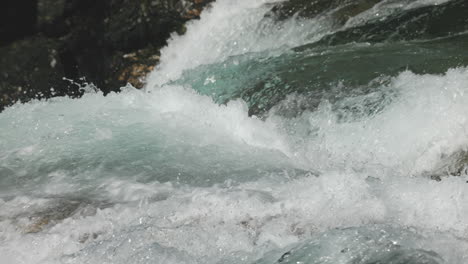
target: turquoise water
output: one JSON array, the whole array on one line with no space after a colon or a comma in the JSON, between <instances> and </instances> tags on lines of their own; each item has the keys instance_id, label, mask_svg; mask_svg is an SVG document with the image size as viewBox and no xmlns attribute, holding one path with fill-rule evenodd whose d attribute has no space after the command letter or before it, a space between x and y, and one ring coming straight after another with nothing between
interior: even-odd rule
<instances>
[{"instance_id":1,"label":"turquoise water","mask_svg":"<svg viewBox=\"0 0 468 264\"><path fill-rule=\"evenodd\" d=\"M189 22L185 36L174 35L161 53L161 62L150 76L143 91L126 86L121 93L105 95L90 90L80 100L60 97L11 106L0 115L0 263L230 263L463 264L468 260L468 190L466 170L468 138L468 62L466 25L465 1L420 1L388 0L351 12L350 6L366 1L333 1L334 8L322 10L317 16L300 14L276 18L277 2L256 0L219 0L196 21ZM304 2L291 1L300 10Z\"/></svg>"}]
</instances>

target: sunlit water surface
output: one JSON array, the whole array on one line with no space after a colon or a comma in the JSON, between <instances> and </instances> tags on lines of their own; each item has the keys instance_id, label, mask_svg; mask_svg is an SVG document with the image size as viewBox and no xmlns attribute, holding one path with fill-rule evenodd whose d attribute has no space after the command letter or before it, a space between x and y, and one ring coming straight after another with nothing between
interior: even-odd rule
<instances>
[{"instance_id":1,"label":"sunlit water surface","mask_svg":"<svg viewBox=\"0 0 468 264\"><path fill-rule=\"evenodd\" d=\"M59 98L14 105L0 114L0 263L237 263L450 264L468 264L468 178L464 167L468 142L468 63L466 51L467 36L462 32L431 38L372 41L350 41L344 44L320 44L320 40L334 34L377 21L388 17L464 1L381 1L372 8L356 14L344 24L337 25L328 13L312 18L298 16L277 20L269 14L273 1L245 0L219 0L196 21L190 22L185 35L173 37L162 51L161 63L149 77L147 87L141 91L126 86L121 93L105 96L89 90L81 99Z\"/></svg>"}]
</instances>

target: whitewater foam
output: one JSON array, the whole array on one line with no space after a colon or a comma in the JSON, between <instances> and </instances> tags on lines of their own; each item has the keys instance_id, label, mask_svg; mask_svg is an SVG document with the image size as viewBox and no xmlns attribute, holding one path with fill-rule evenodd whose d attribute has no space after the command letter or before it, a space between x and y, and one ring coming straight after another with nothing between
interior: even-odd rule
<instances>
[{"instance_id":1,"label":"whitewater foam","mask_svg":"<svg viewBox=\"0 0 468 264\"><path fill-rule=\"evenodd\" d=\"M464 263L467 251L468 213L465 176L434 181L417 173L429 169L439 155L466 147L466 87L468 72L467 68L451 69L444 75L420 75L404 72L379 88L379 92L391 90L393 97L383 102L382 110L341 119L336 114L336 108L325 101L315 112L307 112L295 119L286 120L279 116L273 116L264 121L248 116L245 104L239 101L219 106L207 97L181 87L169 86L148 93L132 89L105 97L98 94L87 94L80 100L57 98L47 102L37 101L7 109L0 117L2 127L12 126L14 130L1 130L2 146L1 167L15 173L1 182L10 189L2 193L16 199L2 198L1 242L0 253L10 263L125 263L136 256L141 263L150 263L156 259L176 263L218 263L253 262L267 252L289 246L313 235L331 229L387 223L395 227L408 226L415 228L417 233L434 236L443 231L446 245L430 246L449 263ZM88 202L95 213L82 215L72 210L62 217L48 216L41 222L29 217L35 210L39 216L60 197L75 196L80 194L100 202ZM358 105L365 100L363 96L340 104L352 103ZM26 209L15 213L11 210L19 206ZM65 208L73 200L61 200ZM36 233L23 234L29 230L40 230ZM23 179L20 186L11 183ZM183 173L191 172L184 181Z\"/></svg>"},{"instance_id":2,"label":"whitewater foam","mask_svg":"<svg viewBox=\"0 0 468 264\"><path fill-rule=\"evenodd\" d=\"M245 0L239 1L219 0L201 14L201 19L197 21L190 21L187 25L187 32L183 35L173 35L168 42L168 46L161 50L161 62L148 78L146 88L152 89L180 77L183 71L197 66L221 62L231 56L255 52L268 51L272 54L279 53L276 49L283 51L288 48L315 41L329 31L331 24L327 19L318 18L314 20L308 20L293 18L280 22L264 16L271 8L270 4L279 1L275 0Z\"/></svg>"},{"instance_id":3,"label":"whitewater foam","mask_svg":"<svg viewBox=\"0 0 468 264\"><path fill-rule=\"evenodd\" d=\"M332 102L323 101L317 109L307 111L294 118L286 118L272 110L265 120L249 116L246 103L238 99L222 106L186 87L166 84L184 70L198 65L222 61L231 55L274 49L309 41L301 35L304 31L295 19L259 31L258 23L263 23L268 1L218 1L197 21L189 25L186 36L175 36L163 53L161 66L153 73L147 89L142 91L127 87L121 94L86 93L81 99L59 98L14 105L0 114L0 135L0 264L33 263L237 263L274 263L292 249L299 253L291 258L313 257L314 263L349 263L366 254L384 260L389 257L387 250L397 248L402 255L422 252L436 263L465 264L468 258L468 176L463 173L458 177L441 176L440 183L428 177L443 157L466 150L468 68L449 69L444 75L420 75L404 71L368 93ZM195 42L202 47L194 52L191 47ZM284 33L284 39L273 40Z\"/></svg>"},{"instance_id":4,"label":"whitewater foam","mask_svg":"<svg viewBox=\"0 0 468 264\"><path fill-rule=\"evenodd\" d=\"M319 166L320 170L327 170L335 168L350 168L360 171L384 171L389 170L390 174L413 175L420 175L435 168L441 157L465 150L468 145L467 136L468 123L466 118L468 111L466 104L468 73L466 68L450 69L445 75L419 75L406 71L393 78L388 85L383 85L376 91L369 94L346 98L333 104L325 101L313 112L307 112L295 119L284 119L280 117L271 118L282 124L292 135L289 142L297 142L291 148L294 156L303 157L304 161L312 166ZM374 106L369 110L366 106L370 98L377 97L386 99L379 101L380 106ZM348 110L354 108L354 113Z\"/></svg>"}]
</instances>

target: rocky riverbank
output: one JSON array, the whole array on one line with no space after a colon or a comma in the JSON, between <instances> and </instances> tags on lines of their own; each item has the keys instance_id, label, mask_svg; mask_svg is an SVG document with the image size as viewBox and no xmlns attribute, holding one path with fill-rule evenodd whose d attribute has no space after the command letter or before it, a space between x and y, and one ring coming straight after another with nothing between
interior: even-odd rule
<instances>
[{"instance_id":1,"label":"rocky riverbank","mask_svg":"<svg viewBox=\"0 0 468 264\"><path fill-rule=\"evenodd\" d=\"M136 87L142 87L144 82L143 78L159 61L159 49L164 46L171 33L184 34L184 25L188 20L198 18L202 10L211 0L52 0L27 0L19 1L7 0L0 9L0 73L0 110L18 100L27 101L33 98L44 98L59 95L79 96L82 92L79 87L85 83L92 83L105 93L117 91L128 82Z\"/></svg>"}]
</instances>

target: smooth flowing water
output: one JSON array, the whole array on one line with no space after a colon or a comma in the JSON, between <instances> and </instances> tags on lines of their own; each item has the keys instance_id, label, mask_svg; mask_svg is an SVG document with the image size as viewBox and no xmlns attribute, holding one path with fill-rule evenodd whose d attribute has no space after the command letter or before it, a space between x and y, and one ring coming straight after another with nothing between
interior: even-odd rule
<instances>
[{"instance_id":1,"label":"smooth flowing water","mask_svg":"<svg viewBox=\"0 0 468 264\"><path fill-rule=\"evenodd\" d=\"M161 62L151 74L143 91L126 86L121 93L104 96L90 87L81 99L60 98L13 105L0 114L0 264L28 263L224 263L411 264L467 264L468 259L468 120L468 3L464 0L337 0L327 1L219 0L203 13L200 20L189 22L185 36L174 35L162 51Z\"/></svg>"}]
</instances>

